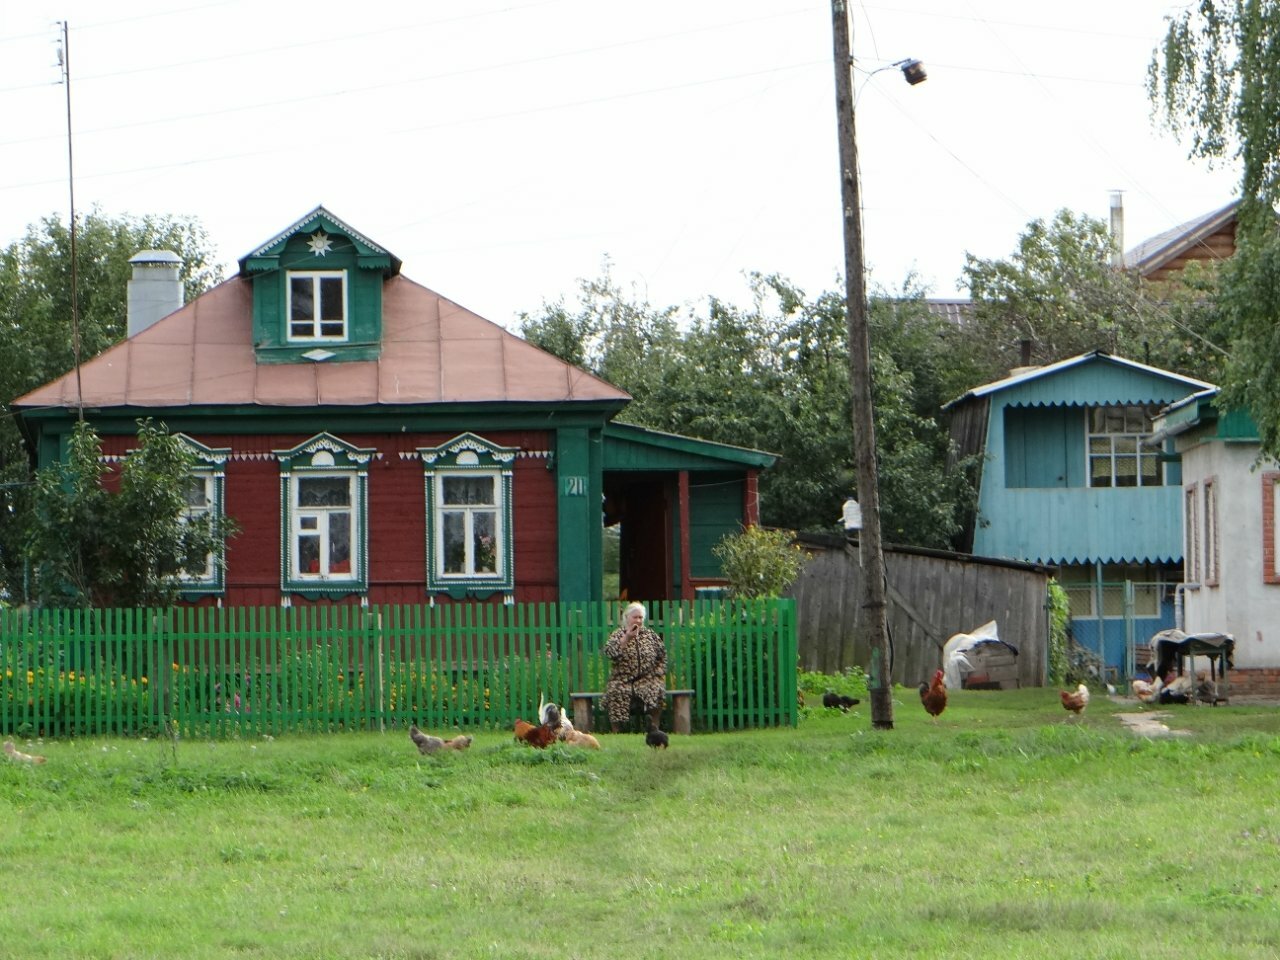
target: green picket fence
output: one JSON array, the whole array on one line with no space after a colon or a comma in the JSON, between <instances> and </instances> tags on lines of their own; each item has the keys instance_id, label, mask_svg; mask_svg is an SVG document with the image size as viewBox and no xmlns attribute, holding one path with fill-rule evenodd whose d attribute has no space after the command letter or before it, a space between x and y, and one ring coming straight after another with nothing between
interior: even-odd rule
<instances>
[{"instance_id":1,"label":"green picket fence","mask_svg":"<svg viewBox=\"0 0 1280 960\"><path fill-rule=\"evenodd\" d=\"M533 719L540 697L567 705L570 691L602 691L609 670L601 650L622 609L619 603L257 608L177 608L161 610L0 610L0 733L19 736L130 735L173 732L192 737L405 728L412 722L433 730L511 727L516 718ZM783 600L658 602L648 604L650 625L663 637L668 651L668 688L694 690L694 729L715 730L795 724L797 717L797 657L794 601Z\"/></svg>"}]
</instances>

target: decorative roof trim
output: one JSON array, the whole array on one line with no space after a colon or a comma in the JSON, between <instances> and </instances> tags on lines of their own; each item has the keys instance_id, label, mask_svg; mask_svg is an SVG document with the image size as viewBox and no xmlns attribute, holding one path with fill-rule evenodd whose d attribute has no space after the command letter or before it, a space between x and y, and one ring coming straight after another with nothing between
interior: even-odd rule
<instances>
[{"instance_id":1,"label":"decorative roof trim","mask_svg":"<svg viewBox=\"0 0 1280 960\"><path fill-rule=\"evenodd\" d=\"M257 257L266 255L268 250L297 233L319 216L323 216L352 237L359 240L376 252L392 256L389 250L374 242L326 209L323 205L319 205L303 217L250 253L245 257Z\"/></svg>"},{"instance_id":2,"label":"decorative roof trim","mask_svg":"<svg viewBox=\"0 0 1280 960\"><path fill-rule=\"evenodd\" d=\"M943 405L943 410L948 410L963 401L992 394L1096 360L1103 360L1138 371L1185 384L1197 391L1215 388L1213 384L1097 350L1025 371L972 389Z\"/></svg>"}]
</instances>

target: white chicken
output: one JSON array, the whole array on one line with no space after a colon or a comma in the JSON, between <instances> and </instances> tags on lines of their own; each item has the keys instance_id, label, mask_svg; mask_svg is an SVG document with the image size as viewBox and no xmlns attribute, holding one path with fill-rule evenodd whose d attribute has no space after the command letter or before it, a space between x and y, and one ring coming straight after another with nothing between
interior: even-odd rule
<instances>
[{"instance_id":1,"label":"white chicken","mask_svg":"<svg viewBox=\"0 0 1280 960\"><path fill-rule=\"evenodd\" d=\"M563 710L554 702L547 702L540 694L540 702L538 710L539 723L550 727L555 733L556 739L562 741L569 739L574 730L572 723L565 715Z\"/></svg>"},{"instance_id":2,"label":"white chicken","mask_svg":"<svg viewBox=\"0 0 1280 960\"><path fill-rule=\"evenodd\" d=\"M1163 685L1161 680L1158 676L1154 681L1146 681L1136 677L1131 682L1134 695L1140 701L1146 703L1157 703Z\"/></svg>"}]
</instances>

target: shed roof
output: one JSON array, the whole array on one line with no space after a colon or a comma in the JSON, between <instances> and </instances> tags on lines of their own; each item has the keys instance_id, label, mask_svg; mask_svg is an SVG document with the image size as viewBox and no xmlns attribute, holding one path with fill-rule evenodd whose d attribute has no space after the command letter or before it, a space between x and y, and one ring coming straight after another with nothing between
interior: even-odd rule
<instances>
[{"instance_id":1,"label":"shed roof","mask_svg":"<svg viewBox=\"0 0 1280 960\"><path fill-rule=\"evenodd\" d=\"M630 399L625 391L542 350L402 275L383 281L383 346L379 359L366 361L257 364L253 351L252 282L239 275L224 282L162 320L82 365L83 405L101 408L123 407L250 406L270 407L351 406L446 403L611 401L620 406ZM13 401L16 408L73 408L78 404L74 371Z\"/></svg>"},{"instance_id":2,"label":"shed roof","mask_svg":"<svg viewBox=\"0 0 1280 960\"><path fill-rule=\"evenodd\" d=\"M768 468L778 460L777 454L654 430L636 425L613 421L605 425L605 469L715 469Z\"/></svg>"},{"instance_id":3,"label":"shed roof","mask_svg":"<svg viewBox=\"0 0 1280 960\"><path fill-rule=\"evenodd\" d=\"M1003 379L973 388L944 405L944 409L950 409L966 401L1021 387L1034 382L1059 378L1090 365L1103 364L1116 370L1132 372L1139 377L1121 379L1104 394L1091 391L1087 396L1072 390L1055 389L1037 397L1035 402L1046 404L1088 404L1111 403L1122 404L1160 402L1163 398L1144 389L1142 385L1159 381L1184 387L1186 393L1212 388L1212 384L1100 351L1092 351L1051 364L1023 369Z\"/></svg>"}]
</instances>

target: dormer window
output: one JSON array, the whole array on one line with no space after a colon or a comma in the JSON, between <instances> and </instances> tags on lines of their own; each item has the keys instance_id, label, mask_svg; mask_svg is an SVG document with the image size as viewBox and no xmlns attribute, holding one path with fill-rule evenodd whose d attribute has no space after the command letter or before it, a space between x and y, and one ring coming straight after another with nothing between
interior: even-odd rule
<instances>
[{"instance_id":1,"label":"dormer window","mask_svg":"<svg viewBox=\"0 0 1280 960\"><path fill-rule=\"evenodd\" d=\"M253 282L253 343L256 362L267 364L335 364L375 360L381 355L383 336L382 306L384 284L399 273L400 261L323 208L318 208L239 261L241 276Z\"/></svg>"},{"instance_id":2,"label":"dormer window","mask_svg":"<svg viewBox=\"0 0 1280 960\"><path fill-rule=\"evenodd\" d=\"M320 271L289 271L287 312L289 317L289 332L289 342L345 340L347 336L347 315L346 272L339 270Z\"/></svg>"}]
</instances>

